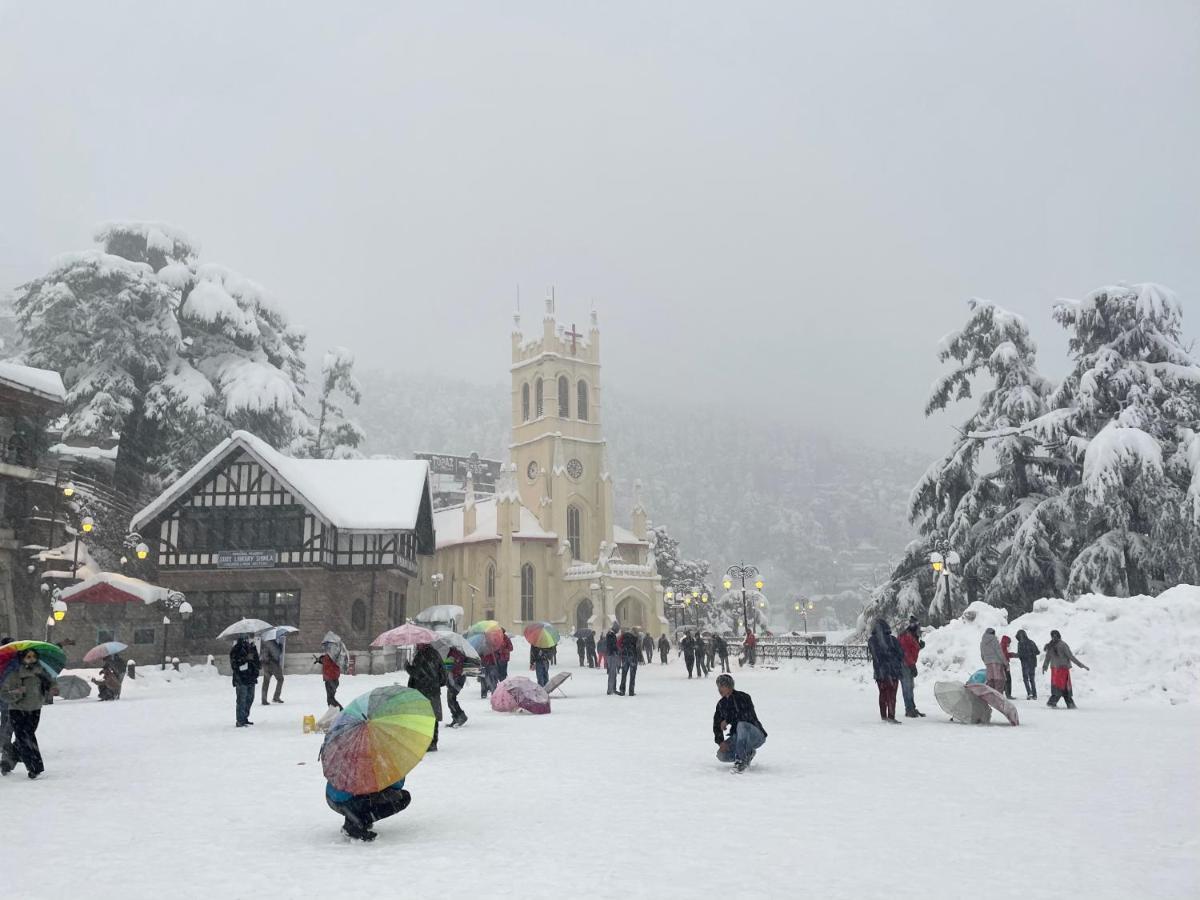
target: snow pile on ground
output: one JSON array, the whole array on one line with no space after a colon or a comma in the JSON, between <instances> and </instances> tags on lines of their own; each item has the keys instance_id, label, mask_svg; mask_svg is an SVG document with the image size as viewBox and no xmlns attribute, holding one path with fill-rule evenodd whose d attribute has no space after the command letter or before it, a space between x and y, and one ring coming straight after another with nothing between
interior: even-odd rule
<instances>
[{"instance_id":1,"label":"snow pile on ground","mask_svg":"<svg viewBox=\"0 0 1200 900\"><path fill-rule=\"evenodd\" d=\"M988 626L1015 639L1010 651L1016 652L1015 635L1022 628L1041 650L1050 638L1050 630L1058 629L1075 654L1094 670L1075 675L1076 695L1102 695L1115 700L1150 699L1176 704L1195 698L1200 690L1200 587L1182 585L1169 589L1157 597L1140 596L1125 598L1085 595L1073 602L1060 599L1041 599L1035 602L1033 611L1007 623L1007 611L979 602L971 604L960 619L923 634L926 645L920 656L919 674L942 680L963 680L982 667L979 651L980 638ZM1020 663L1013 659L1014 694L1020 691ZM1039 656L1039 683L1048 694L1040 668L1043 659Z\"/></svg>"}]
</instances>

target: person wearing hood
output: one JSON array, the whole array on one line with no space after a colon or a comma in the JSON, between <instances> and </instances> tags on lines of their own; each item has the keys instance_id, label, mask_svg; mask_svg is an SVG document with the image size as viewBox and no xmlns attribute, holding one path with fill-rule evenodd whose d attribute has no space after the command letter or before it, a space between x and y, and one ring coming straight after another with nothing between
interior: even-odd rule
<instances>
[{"instance_id":1,"label":"person wearing hood","mask_svg":"<svg viewBox=\"0 0 1200 900\"><path fill-rule=\"evenodd\" d=\"M905 716L911 718L926 716L916 708L914 695L914 680L917 674L917 663L920 651L925 646L924 641L920 640L920 627L915 617L910 617L909 624L898 640L903 655L900 682L905 709Z\"/></svg>"},{"instance_id":2,"label":"person wearing hood","mask_svg":"<svg viewBox=\"0 0 1200 900\"><path fill-rule=\"evenodd\" d=\"M44 772L44 766L36 735L42 707L52 688L52 681L41 664L36 650L28 649L20 656L20 664L10 672L0 684L0 696L7 705L13 744L0 757L0 774L8 775L18 762L24 763L29 779L36 779Z\"/></svg>"},{"instance_id":3,"label":"person wearing hood","mask_svg":"<svg viewBox=\"0 0 1200 900\"><path fill-rule=\"evenodd\" d=\"M1009 648L1012 642L1012 637L1005 635L1000 638L1000 646L1002 654L1004 658L1004 693L1007 699L1014 699L1012 695L1012 685L1011 660L1016 658L1016 654L1011 652Z\"/></svg>"},{"instance_id":4,"label":"person wearing hood","mask_svg":"<svg viewBox=\"0 0 1200 900\"><path fill-rule=\"evenodd\" d=\"M903 666L903 652L888 623L881 617L876 620L868 641L868 651L872 660L874 677L877 683L879 711L882 721L895 724L900 724L895 717L896 693Z\"/></svg>"},{"instance_id":5,"label":"person wearing hood","mask_svg":"<svg viewBox=\"0 0 1200 900\"><path fill-rule=\"evenodd\" d=\"M1044 647L1045 653L1042 668L1043 673L1049 668L1051 672L1051 696L1046 705L1056 708L1059 697L1064 699L1069 710L1077 708L1073 700L1073 689L1070 672L1072 663L1086 670L1091 669L1075 657L1067 643L1062 640L1060 632L1052 629L1050 642Z\"/></svg>"},{"instance_id":6,"label":"person wearing hood","mask_svg":"<svg viewBox=\"0 0 1200 900\"><path fill-rule=\"evenodd\" d=\"M240 728L255 724L248 717L254 698L260 671L260 660L257 648L245 635L238 637L229 655L233 684L235 688L236 698L236 726Z\"/></svg>"},{"instance_id":7,"label":"person wearing hood","mask_svg":"<svg viewBox=\"0 0 1200 900\"><path fill-rule=\"evenodd\" d=\"M668 665L670 648L670 642L665 632L660 638L657 644L660 656L660 665Z\"/></svg>"},{"instance_id":8,"label":"person wearing hood","mask_svg":"<svg viewBox=\"0 0 1200 900\"><path fill-rule=\"evenodd\" d=\"M405 667L409 675L408 686L420 692L429 700L434 712L434 730L427 752L436 752L438 748L439 724L442 719L441 688L447 684L446 668L438 651L430 644L423 644L418 648L413 658Z\"/></svg>"},{"instance_id":9,"label":"person wearing hood","mask_svg":"<svg viewBox=\"0 0 1200 900\"><path fill-rule=\"evenodd\" d=\"M1029 638L1024 630L1020 630L1016 633L1017 643L1017 656L1021 663L1024 686L1027 693L1027 699L1037 700L1036 674L1037 658L1040 654L1036 644Z\"/></svg>"},{"instance_id":10,"label":"person wearing hood","mask_svg":"<svg viewBox=\"0 0 1200 900\"><path fill-rule=\"evenodd\" d=\"M322 668L322 677L326 694L327 706L343 709L342 705L337 701L336 694L340 681L341 668L339 656L341 656L340 645L336 645L332 642L324 642L323 647L325 652L316 658L315 662L320 664Z\"/></svg>"},{"instance_id":11,"label":"person wearing hood","mask_svg":"<svg viewBox=\"0 0 1200 900\"><path fill-rule=\"evenodd\" d=\"M985 630L980 643L980 654L986 670L986 685L1004 694L1005 682L1004 673L1008 666L994 628L989 627Z\"/></svg>"}]
</instances>

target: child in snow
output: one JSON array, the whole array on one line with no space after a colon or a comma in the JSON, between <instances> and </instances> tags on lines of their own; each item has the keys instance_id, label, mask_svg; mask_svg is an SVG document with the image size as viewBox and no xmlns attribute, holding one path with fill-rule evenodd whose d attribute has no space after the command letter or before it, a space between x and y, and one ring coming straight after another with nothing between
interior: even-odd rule
<instances>
[{"instance_id":1,"label":"child in snow","mask_svg":"<svg viewBox=\"0 0 1200 900\"><path fill-rule=\"evenodd\" d=\"M404 788L404 778L394 784L376 793L360 795L338 790L328 781L325 792L327 804L333 811L345 817L342 832L350 838L370 842L378 836L371 828L373 823L402 811L410 804L411 796Z\"/></svg>"},{"instance_id":2,"label":"child in snow","mask_svg":"<svg viewBox=\"0 0 1200 900\"><path fill-rule=\"evenodd\" d=\"M765 729L757 716L752 699L747 693L735 690L733 677L726 672L715 679L721 698L717 704L713 720L714 739L718 746L717 757L720 762L734 762L734 773L743 773L752 761L758 748L764 744L767 736Z\"/></svg>"},{"instance_id":3,"label":"child in snow","mask_svg":"<svg viewBox=\"0 0 1200 900\"><path fill-rule=\"evenodd\" d=\"M1076 658L1058 630L1051 630L1051 641L1044 647L1045 655L1042 668L1043 674L1048 667L1051 672L1051 696L1046 705L1056 707L1060 695L1066 702L1067 708L1072 709L1076 708L1073 698L1073 691L1070 674L1070 668L1073 663L1090 672L1089 667Z\"/></svg>"}]
</instances>

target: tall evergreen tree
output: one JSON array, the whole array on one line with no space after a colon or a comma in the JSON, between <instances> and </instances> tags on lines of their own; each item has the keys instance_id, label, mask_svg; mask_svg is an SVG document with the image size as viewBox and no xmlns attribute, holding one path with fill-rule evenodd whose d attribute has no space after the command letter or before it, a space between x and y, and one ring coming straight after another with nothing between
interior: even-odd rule
<instances>
[{"instance_id":1,"label":"tall evergreen tree","mask_svg":"<svg viewBox=\"0 0 1200 900\"><path fill-rule=\"evenodd\" d=\"M321 389L316 409L312 416L312 427L301 439L298 454L320 458L346 458L359 456L358 446L366 439L363 430L345 414L348 406L358 406L362 398L361 386L354 374L354 357L347 349L339 347L328 351L323 359Z\"/></svg>"}]
</instances>

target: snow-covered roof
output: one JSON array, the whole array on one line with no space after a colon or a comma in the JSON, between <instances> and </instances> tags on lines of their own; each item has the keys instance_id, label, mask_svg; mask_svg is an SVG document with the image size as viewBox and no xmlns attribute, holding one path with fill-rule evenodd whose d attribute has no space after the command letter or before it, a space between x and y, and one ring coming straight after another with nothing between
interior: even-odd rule
<instances>
[{"instance_id":1,"label":"snow-covered roof","mask_svg":"<svg viewBox=\"0 0 1200 900\"><path fill-rule=\"evenodd\" d=\"M151 604L167 598L170 592L167 588L151 584L145 581L118 573L102 572L92 577L62 590L60 597L65 602L106 603L130 602L139 600L145 604Z\"/></svg>"},{"instance_id":2,"label":"snow-covered roof","mask_svg":"<svg viewBox=\"0 0 1200 900\"><path fill-rule=\"evenodd\" d=\"M614 541L617 545L627 545L648 546L647 542L638 538L630 531L618 525L614 525L613 529Z\"/></svg>"},{"instance_id":3,"label":"snow-covered roof","mask_svg":"<svg viewBox=\"0 0 1200 900\"><path fill-rule=\"evenodd\" d=\"M0 383L34 394L40 398L58 404L63 404L66 400L66 390L60 374L55 371L31 367L7 361L0 361Z\"/></svg>"},{"instance_id":4,"label":"snow-covered roof","mask_svg":"<svg viewBox=\"0 0 1200 900\"><path fill-rule=\"evenodd\" d=\"M497 528L497 505L494 497L475 500L476 528L471 534L464 537L464 507L457 506L434 511L434 521L438 549L459 544L500 540ZM519 530L512 535L515 540L557 540L557 535L542 528L535 514L522 504L520 508Z\"/></svg>"},{"instance_id":5,"label":"snow-covered roof","mask_svg":"<svg viewBox=\"0 0 1200 900\"><path fill-rule=\"evenodd\" d=\"M160 515L206 477L221 462L239 449L255 459L315 513L343 532L416 531L423 503L429 500L428 462L417 460L365 459L299 459L284 455L256 436L246 431L235 431L132 519L131 527L135 532Z\"/></svg>"}]
</instances>

